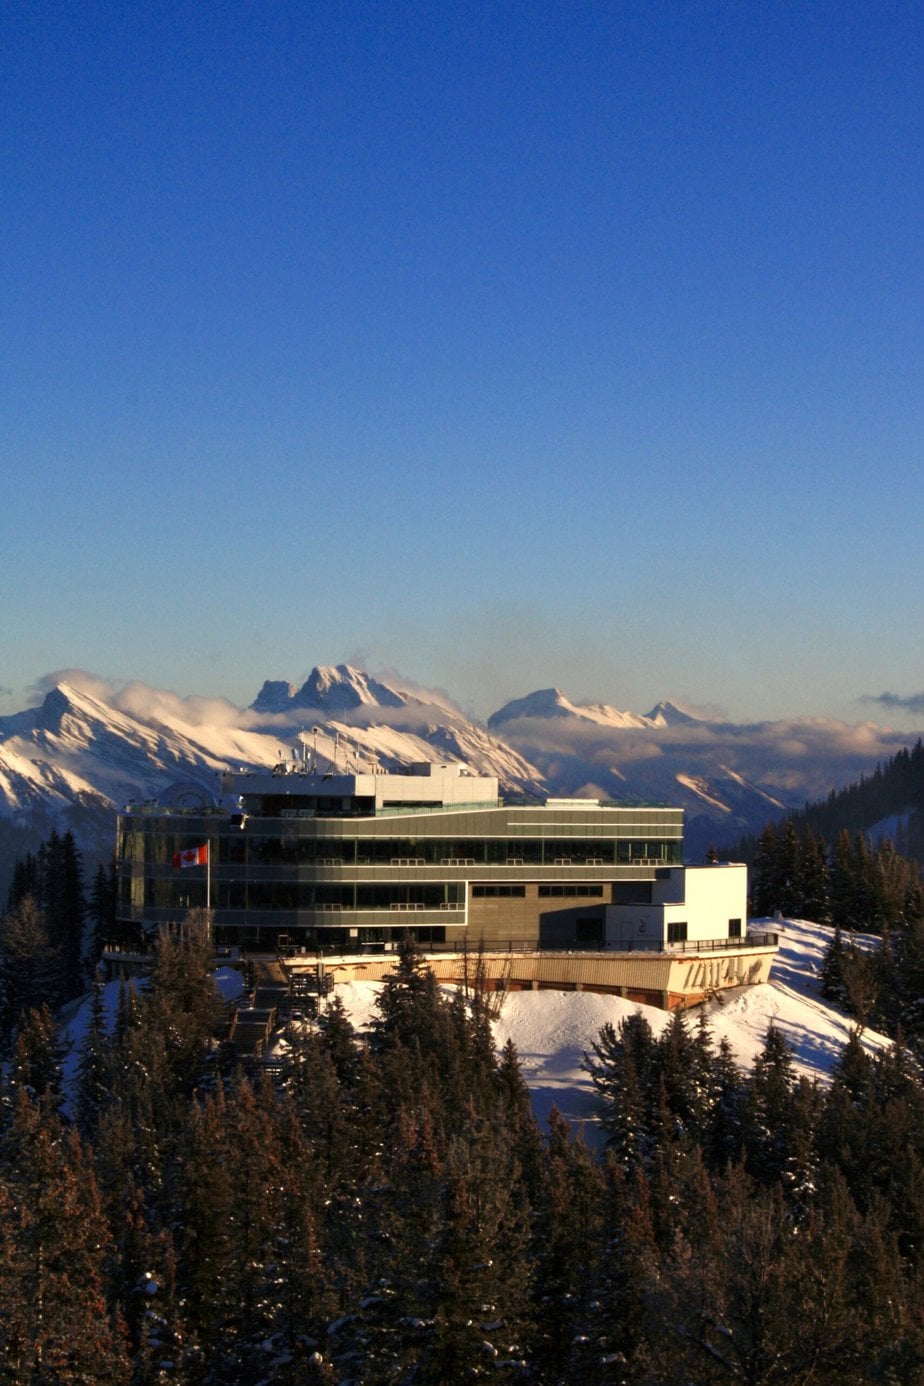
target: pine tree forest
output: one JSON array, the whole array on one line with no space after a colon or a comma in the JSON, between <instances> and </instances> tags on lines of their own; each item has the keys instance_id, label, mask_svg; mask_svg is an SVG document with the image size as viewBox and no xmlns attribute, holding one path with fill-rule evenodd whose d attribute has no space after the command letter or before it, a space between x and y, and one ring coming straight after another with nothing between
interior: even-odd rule
<instances>
[{"instance_id":1,"label":"pine tree forest","mask_svg":"<svg viewBox=\"0 0 924 1386\"><path fill-rule=\"evenodd\" d=\"M33 977L9 1031L0 1102L0 1381L12 1383L190 1383L335 1383L339 1386L438 1386L470 1380L613 1384L917 1383L924 1379L924 1087L915 1051L902 1041L872 1059L854 1037L825 1088L796 1077L786 1041L773 1028L749 1073L710 1034L707 1017L676 1012L657 1038L640 1010L618 1026L604 1026L585 1059L600 1111L599 1144L587 1145L556 1112L540 1130L513 1046L495 1051L485 990L442 990L410 938L380 996L371 1030L359 1036L335 996L314 1020L289 1027L286 1056L270 1070L244 1069L224 1044L207 920L196 914L158 938L146 985L123 984L116 1013L108 1017L97 981L72 1088L65 1093L54 1011ZM28 928L44 975L69 977L36 883L21 880L3 923L4 950Z\"/></svg>"},{"instance_id":2,"label":"pine tree forest","mask_svg":"<svg viewBox=\"0 0 924 1386\"><path fill-rule=\"evenodd\" d=\"M907 1044L919 1057L924 1058L924 887L918 862L899 855L890 839L875 847L864 833L840 829L832 849L806 825L800 832L792 819L780 825L767 824L757 842L750 873L751 911L753 915L803 918L833 926L832 938L824 959L822 993L856 1017L861 1026L869 1025Z\"/></svg>"}]
</instances>

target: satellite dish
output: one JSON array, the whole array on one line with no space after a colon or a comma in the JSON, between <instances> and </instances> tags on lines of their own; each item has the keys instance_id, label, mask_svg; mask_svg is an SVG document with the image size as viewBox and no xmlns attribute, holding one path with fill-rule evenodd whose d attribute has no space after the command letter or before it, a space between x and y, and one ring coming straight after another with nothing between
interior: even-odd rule
<instances>
[{"instance_id":1,"label":"satellite dish","mask_svg":"<svg viewBox=\"0 0 924 1386\"><path fill-rule=\"evenodd\" d=\"M177 809L203 810L215 807L215 800L210 791L201 785L189 780L172 784L159 795L159 803L162 808Z\"/></svg>"}]
</instances>

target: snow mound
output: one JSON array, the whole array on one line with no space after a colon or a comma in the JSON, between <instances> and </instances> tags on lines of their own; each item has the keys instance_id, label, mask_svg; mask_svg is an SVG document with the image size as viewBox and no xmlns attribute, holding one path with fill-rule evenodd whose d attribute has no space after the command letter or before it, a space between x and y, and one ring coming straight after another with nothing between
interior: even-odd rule
<instances>
[{"instance_id":1,"label":"snow mound","mask_svg":"<svg viewBox=\"0 0 924 1386\"><path fill-rule=\"evenodd\" d=\"M715 1046L725 1036L739 1065L748 1070L763 1047L768 1028L773 1024L792 1048L795 1074L827 1083L856 1022L821 998L819 971L834 929L803 920L773 921L773 927L781 930L780 946L768 983L725 991L706 1008ZM586 992L543 991L509 992L493 1029L499 1049L510 1039L516 1047L537 1118L543 1127L553 1106L592 1143L598 1143L595 1094L582 1062L604 1023L618 1024L629 1015L642 1010L656 1036L668 1024L668 1012L615 997ZM381 984L353 981L336 989L353 1024L360 1031L370 1023ZM890 1047L891 1041L879 1032L865 1030L860 1040L869 1054ZM689 1013L692 1024L700 1012Z\"/></svg>"},{"instance_id":2,"label":"snow mound","mask_svg":"<svg viewBox=\"0 0 924 1386\"><path fill-rule=\"evenodd\" d=\"M762 1049L769 1025L776 1026L791 1047L796 1074L827 1083L856 1023L821 997L820 968L834 929L806 921L762 921L781 931L780 946L768 983L725 991L706 1010L715 1045L725 1036L738 1063L747 1070ZM642 1011L657 1036L668 1023L669 1013L613 996L592 993L544 990L507 993L493 1029L498 1050L512 1039L519 1055L523 1074L531 1092L536 1117L544 1128L553 1105L590 1144L599 1145L602 1137L596 1122L596 1098L582 1063L604 1023L616 1025L636 1011ZM371 1024L382 983L353 981L338 985L336 991L354 1027L361 1033ZM80 1047L89 1020L90 1002L87 996L67 1009L62 1037L67 1053L64 1065L65 1089L70 1092L75 1079ZM216 974L216 987L224 1000L235 999L243 986L238 971L225 967ZM104 990L104 1012L111 1028L118 1008L119 982L109 982ZM892 1041L876 1031L864 1030L860 1041L869 1054L888 1048ZM875 938L857 940L875 948ZM694 1024L699 1011L692 1011L689 1020Z\"/></svg>"}]
</instances>

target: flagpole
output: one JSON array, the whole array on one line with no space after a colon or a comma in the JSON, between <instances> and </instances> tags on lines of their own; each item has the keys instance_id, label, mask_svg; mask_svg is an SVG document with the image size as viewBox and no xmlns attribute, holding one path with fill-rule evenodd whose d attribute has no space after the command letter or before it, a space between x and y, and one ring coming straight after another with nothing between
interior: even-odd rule
<instances>
[{"instance_id":1,"label":"flagpole","mask_svg":"<svg viewBox=\"0 0 924 1386\"><path fill-rule=\"evenodd\" d=\"M206 845L207 885L207 899L206 908L210 911L210 889L211 867L211 859L210 842L207 841Z\"/></svg>"}]
</instances>

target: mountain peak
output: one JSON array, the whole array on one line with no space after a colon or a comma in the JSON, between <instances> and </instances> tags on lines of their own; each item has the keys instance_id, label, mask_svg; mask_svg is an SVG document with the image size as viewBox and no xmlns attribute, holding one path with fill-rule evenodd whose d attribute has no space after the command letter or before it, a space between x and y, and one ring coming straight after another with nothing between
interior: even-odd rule
<instances>
[{"instance_id":1,"label":"mountain peak","mask_svg":"<svg viewBox=\"0 0 924 1386\"><path fill-rule=\"evenodd\" d=\"M406 704L407 699L395 690L347 664L334 666L316 666L295 697L295 706L317 708L327 712L343 711L362 706L400 707Z\"/></svg>"},{"instance_id":2,"label":"mountain peak","mask_svg":"<svg viewBox=\"0 0 924 1386\"><path fill-rule=\"evenodd\" d=\"M297 686L285 680L265 680L257 697L251 705L251 710L262 713L272 713L286 711L290 707L297 692Z\"/></svg>"},{"instance_id":3,"label":"mountain peak","mask_svg":"<svg viewBox=\"0 0 924 1386\"><path fill-rule=\"evenodd\" d=\"M631 712L623 712L604 704L575 704L558 688L549 688L535 691L523 698L514 700L508 703L488 719L489 728L520 719L570 718L612 728L641 727L647 725L646 720Z\"/></svg>"},{"instance_id":4,"label":"mountain peak","mask_svg":"<svg viewBox=\"0 0 924 1386\"><path fill-rule=\"evenodd\" d=\"M95 717L106 717L111 715L111 710L91 694L83 692L66 681L61 681L47 692L41 705L33 710L33 723L36 729L51 732L59 732L65 719L70 716Z\"/></svg>"},{"instance_id":5,"label":"mountain peak","mask_svg":"<svg viewBox=\"0 0 924 1386\"><path fill-rule=\"evenodd\" d=\"M275 713L311 709L328 714L348 711L362 706L401 707L407 705L408 697L386 684L347 664L334 666L315 666L301 688L282 680L266 680L251 707L252 711Z\"/></svg>"},{"instance_id":6,"label":"mountain peak","mask_svg":"<svg viewBox=\"0 0 924 1386\"><path fill-rule=\"evenodd\" d=\"M576 716L579 712L559 688L548 688L535 691L521 698L510 701L488 718L489 728L522 718L539 718Z\"/></svg>"},{"instance_id":7,"label":"mountain peak","mask_svg":"<svg viewBox=\"0 0 924 1386\"><path fill-rule=\"evenodd\" d=\"M671 701L660 701L647 715L647 720L660 727L671 726L689 726L697 724L702 720L686 712Z\"/></svg>"}]
</instances>

